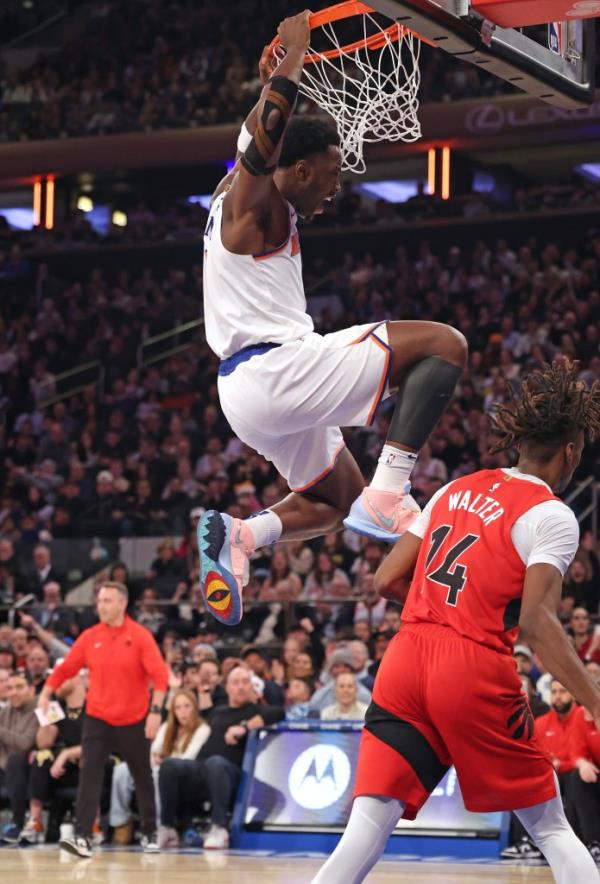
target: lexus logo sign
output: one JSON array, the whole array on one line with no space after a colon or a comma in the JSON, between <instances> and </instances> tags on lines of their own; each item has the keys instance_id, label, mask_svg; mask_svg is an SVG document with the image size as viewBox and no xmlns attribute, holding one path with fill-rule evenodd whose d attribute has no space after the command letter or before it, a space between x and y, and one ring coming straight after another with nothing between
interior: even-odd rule
<instances>
[{"instance_id":1,"label":"lexus logo sign","mask_svg":"<svg viewBox=\"0 0 600 884\"><path fill-rule=\"evenodd\" d=\"M491 104L485 104L472 108L468 113L465 121L466 127L470 132L481 134L493 134L500 131L505 126L505 114L503 110Z\"/></svg>"},{"instance_id":2,"label":"lexus logo sign","mask_svg":"<svg viewBox=\"0 0 600 884\"><path fill-rule=\"evenodd\" d=\"M589 106L570 109L536 103L522 106L497 105L489 103L478 104L470 108L464 119L464 124L467 131L476 135L493 135L502 131L532 128L554 124L590 121L597 122L600 118L600 102L596 101ZM600 0L597 1L600 10Z\"/></svg>"},{"instance_id":3,"label":"lexus logo sign","mask_svg":"<svg viewBox=\"0 0 600 884\"><path fill-rule=\"evenodd\" d=\"M340 799L348 787L351 776L351 766L347 755L337 746L325 743L315 745L301 753L295 761L290 771L288 783L290 793L295 802L303 808L310 810L321 810L333 804Z\"/></svg>"}]
</instances>

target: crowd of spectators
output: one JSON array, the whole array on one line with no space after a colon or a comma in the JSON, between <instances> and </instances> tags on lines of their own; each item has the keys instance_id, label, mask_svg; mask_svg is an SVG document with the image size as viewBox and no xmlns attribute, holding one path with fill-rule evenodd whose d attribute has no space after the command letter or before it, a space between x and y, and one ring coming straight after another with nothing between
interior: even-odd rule
<instances>
[{"instance_id":1,"label":"crowd of spectators","mask_svg":"<svg viewBox=\"0 0 600 884\"><path fill-rule=\"evenodd\" d=\"M4 415L0 487L0 664L0 755L3 781L13 801L9 838L33 840L56 834L60 812L43 826L41 811L68 770L77 780L77 731L46 733L43 742L31 718L35 692L41 689L48 669L67 654L72 640L96 621L93 605L82 610L62 606L69 580L54 564L55 545L62 540L100 538L116 542L139 536L161 537L148 567L132 573L121 563L109 575L129 586L132 614L153 633L169 666L171 701L168 723L154 749L155 778L163 825L163 846L175 845L197 808L190 806L190 785L198 777L206 787L232 770L213 756L239 765L246 735L237 729L255 717L234 710L256 705L259 721L362 718L379 661L399 625L399 611L374 593L373 576L386 550L347 532L255 552L242 627L233 632L218 631L199 609L198 566L194 537L198 518L210 506L244 518L282 497L288 490L269 464L233 436L218 405L216 362L201 338L154 366L137 365L136 354L140 340L197 315L203 292L200 265L162 273L149 267L139 273L104 269L99 248L97 268L77 281L61 278L51 262L24 258L15 247L0 324L0 386ZM400 244L383 259L365 250L358 237L334 268L316 253L304 264L307 287L326 276L315 324L322 333L359 322L419 318L452 323L467 336L471 357L453 402L418 459L412 478L415 496L423 503L446 481L481 467L510 465L510 454L489 455L488 411L525 372L551 358L578 358L584 381L600 378L600 235L591 230L575 248L558 244L539 227L536 237L518 244L503 240L435 248L424 240L413 253ZM587 531L566 579L561 616L579 655L592 668L600 662L600 635L594 629L600 602L600 565L593 536ZM45 408L43 393L61 371L93 358L105 363L103 395L93 385ZM100 811L125 843L132 835L131 780L123 769L113 778ZM347 431L347 443L367 476L372 472L388 427L389 411L382 407L373 427ZM527 647L518 658L528 692L541 712L551 696L548 678ZM587 449L580 475L598 475L598 446ZM83 688L78 682L62 700L78 709ZM35 745L39 770L34 776L22 757ZM225 841L222 805L212 835ZM22 720L22 726L2 729L2 714ZM199 759L188 756L200 741Z\"/></svg>"},{"instance_id":2,"label":"crowd of spectators","mask_svg":"<svg viewBox=\"0 0 600 884\"><path fill-rule=\"evenodd\" d=\"M416 185L417 193L404 202L396 203L362 190L350 182L345 182L340 196L326 207L326 211L312 221L309 229L328 229L342 227L384 228L416 225L433 221L448 222L452 219L463 219L467 222L493 219L506 212L519 217L537 213L545 214L558 211L597 211L600 207L600 186L596 183L574 179L571 183L523 187L507 191L473 192L443 201L424 193L424 181ZM13 230L0 212L0 280L21 275L29 269L28 259L37 254L50 256L58 251L70 251L112 245L165 243L174 245L197 241L203 232L209 214L200 201L167 199L163 197L135 202L127 212L127 226L118 226L111 223L101 230L94 228L84 213L76 210L63 219L58 219L51 231L40 226L29 230Z\"/></svg>"},{"instance_id":3,"label":"crowd of spectators","mask_svg":"<svg viewBox=\"0 0 600 884\"><path fill-rule=\"evenodd\" d=\"M204 847L227 847L229 818L239 779L248 732L278 722L363 721L380 658L399 627L399 612L390 604L370 620L359 618L360 608L356 606L354 620L327 636L314 613L290 624L283 641L238 645L234 651L210 622L182 630L174 604L167 610L174 619L152 624L168 670L168 689L162 724L150 748L160 847L197 846L203 842L197 826L205 827ZM41 727L33 711L48 674L68 652L73 631L43 629L33 615L21 612L18 626L0 625L0 782L13 814L0 836L7 842L31 844L58 840L61 823L68 822L78 781L87 683L86 671L66 680L56 694L65 717ZM536 732L554 760L571 820L590 846L598 841L598 767L600 756L591 721L559 683L551 678L529 647L520 643L515 649L515 660L536 721ZM133 843L135 829L134 784L127 764L114 754L106 766L103 792L93 833L97 845L110 836L118 846ZM592 676L600 681L600 634L583 636L581 621L590 618L585 608L575 607L568 622L577 651ZM143 624L143 600L130 607L130 614ZM123 577L122 566L116 566L111 576ZM98 622L93 608L88 626Z\"/></svg>"},{"instance_id":4,"label":"crowd of spectators","mask_svg":"<svg viewBox=\"0 0 600 884\"><path fill-rule=\"evenodd\" d=\"M211 0L97 0L89 3L85 26L77 39L25 70L0 70L0 142L202 126L243 120L256 100L260 87L256 69L263 46L275 35L279 21L290 12L290 4L284 0L257 0L219 4ZM424 44L422 51L420 101L449 100L496 94L512 89L507 84ZM314 10L332 4L328 1L312 3Z\"/></svg>"}]
</instances>

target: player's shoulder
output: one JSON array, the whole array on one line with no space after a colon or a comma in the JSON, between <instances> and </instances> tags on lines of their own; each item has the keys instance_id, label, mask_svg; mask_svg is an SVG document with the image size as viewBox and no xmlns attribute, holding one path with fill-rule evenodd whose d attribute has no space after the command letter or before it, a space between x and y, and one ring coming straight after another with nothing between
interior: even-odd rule
<instances>
[{"instance_id":1,"label":"player's shoulder","mask_svg":"<svg viewBox=\"0 0 600 884\"><path fill-rule=\"evenodd\" d=\"M571 508L563 501L555 497L552 497L535 503L522 515L522 520L547 529L558 529L572 531L579 531L579 524L575 514Z\"/></svg>"}]
</instances>

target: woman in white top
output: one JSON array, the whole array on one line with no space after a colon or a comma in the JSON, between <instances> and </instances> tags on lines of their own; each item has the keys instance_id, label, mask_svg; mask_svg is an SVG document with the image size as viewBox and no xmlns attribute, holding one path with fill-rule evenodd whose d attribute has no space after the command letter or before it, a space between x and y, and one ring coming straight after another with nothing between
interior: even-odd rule
<instances>
[{"instance_id":1,"label":"woman in white top","mask_svg":"<svg viewBox=\"0 0 600 884\"><path fill-rule=\"evenodd\" d=\"M335 689L336 703L322 710L320 718L324 720L334 721L341 720L364 720L365 715L368 707L366 703L358 701L358 687L356 676L349 672L340 672L335 679Z\"/></svg>"},{"instance_id":2,"label":"woman in white top","mask_svg":"<svg viewBox=\"0 0 600 884\"><path fill-rule=\"evenodd\" d=\"M150 750L156 802L157 820L160 819L158 780L159 765L165 758L172 757L188 759L195 759L210 734L210 727L200 716L196 693L187 689L178 689L173 696L167 720L161 724ZM109 822L115 830L115 843L126 844L132 842L133 826L131 816L131 805L134 783L127 764L123 762L116 766L113 773Z\"/></svg>"}]
</instances>

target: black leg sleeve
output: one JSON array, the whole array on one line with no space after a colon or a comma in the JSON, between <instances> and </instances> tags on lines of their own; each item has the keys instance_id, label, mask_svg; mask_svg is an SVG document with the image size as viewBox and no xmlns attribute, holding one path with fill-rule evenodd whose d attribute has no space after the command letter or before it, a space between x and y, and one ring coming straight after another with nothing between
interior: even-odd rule
<instances>
[{"instance_id":1,"label":"black leg sleeve","mask_svg":"<svg viewBox=\"0 0 600 884\"><path fill-rule=\"evenodd\" d=\"M398 389L396 405L391 420L388 437L389 441L400 443L417 451L423 446L451 400L455 387L462 372L461 368L438 357L432 356L422 360L410 369Z\"/></svg>"}]
</instances>

